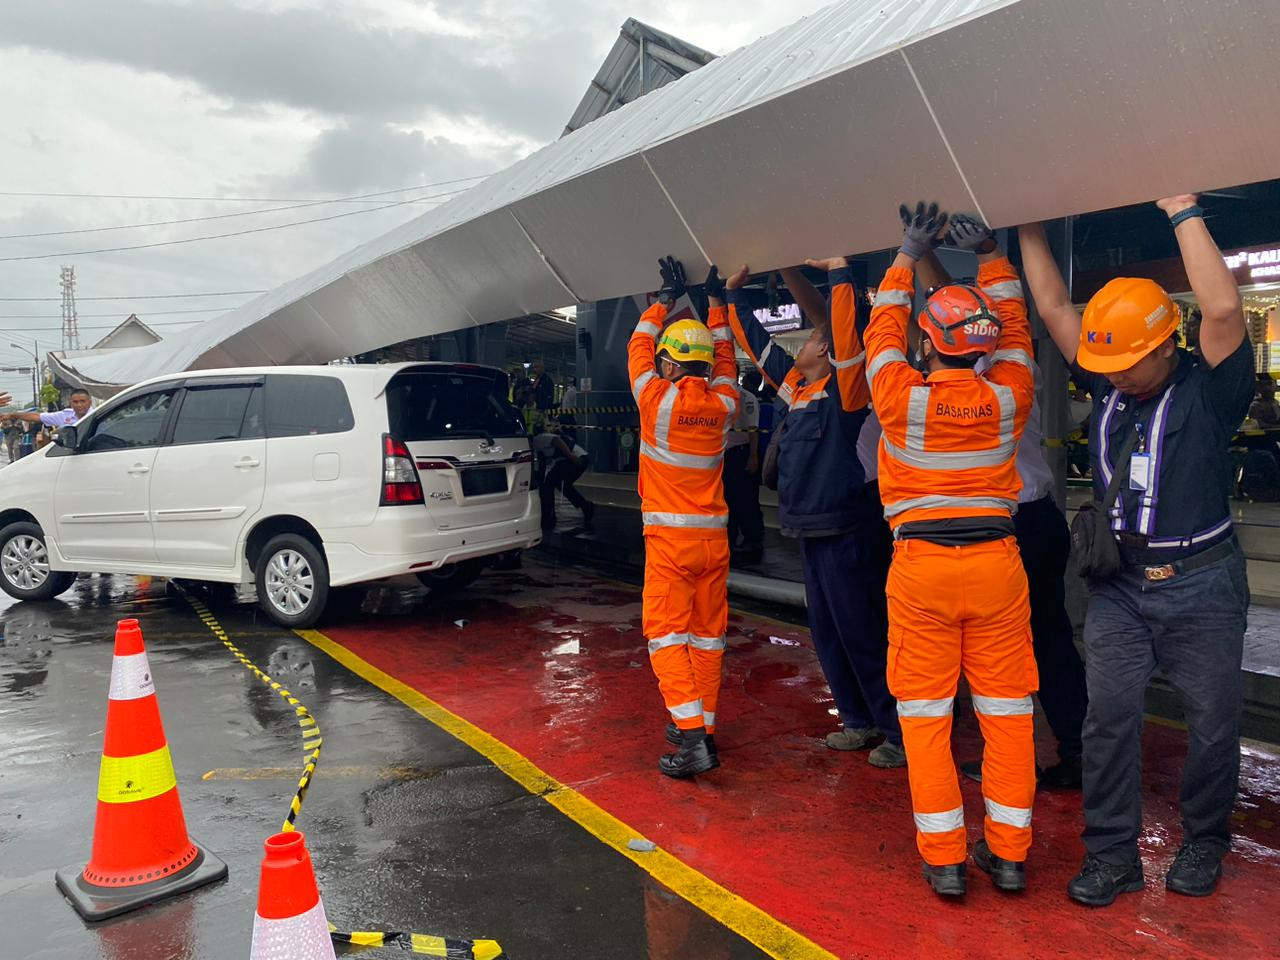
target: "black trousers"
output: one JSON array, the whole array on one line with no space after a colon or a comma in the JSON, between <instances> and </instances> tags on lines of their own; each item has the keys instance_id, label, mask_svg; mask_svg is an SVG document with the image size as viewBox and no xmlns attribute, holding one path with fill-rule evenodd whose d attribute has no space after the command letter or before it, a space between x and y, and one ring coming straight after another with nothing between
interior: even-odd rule
<instances>
[{"instance_id":1,"label":"black trousers","mask_svg":"<svg viewBox=\"0 0 1280 960\"><path fill-rule=\"evenodd\" d=\"M579 466L566 459L558 459L549 464L540 486L541 512L541 524L544 531L553 529L556 523L555 508L555 490L560 489L571 504L580 510L584 510L588 502L584 496L573 485L585 470L585 465Z\"/></svg>"},{"instance_id":2,"label":"black trousers","mask_svg":"<svg viewBox=\"0 0 1280 960\"><path fill-rule=\"evenodd\" d=\"M1020 504L1014 519L1018 544L1028 581L1034 652L1040 676L1039 698L1047 720L1058 742L1059 756L1064 759L1081 757L1082 752L1082 730L1088 706L1088 690L1084 666L1073 641L1073 629L1065 607L1065 574L1070 551L1070 534L1063 514L1050 495L1036 501Z\"/></svg>"},{"instance_id":3,"label":"black trousers","mask_svg":"<svg viewBox=\"0 0 1280 960\"><path fill-rule=\"evenodd\" d=\"M763 544L764 534L763 516L759 503L760 476L758 470L754 474L747 471L750 449L748 443L726 449L723 462L723 477L724 493L728 509L728 532L730 547L735 546L741 533L744 548L758 548Z\"/></svg>"}]
</instances>

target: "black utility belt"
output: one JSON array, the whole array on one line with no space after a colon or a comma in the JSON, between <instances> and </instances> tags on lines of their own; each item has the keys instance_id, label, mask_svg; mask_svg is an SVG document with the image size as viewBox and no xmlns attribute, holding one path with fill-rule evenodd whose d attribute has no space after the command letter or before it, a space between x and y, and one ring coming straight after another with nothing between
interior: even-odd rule
<instances>
[{"instance_id":1,"label":"black utility belt","mask_svg":"<svg viewBox=\"0 0 1280 960\"><path fill-rule=\"evenodd\" d=\"M965 517L931 520L909 521L898 526L893 533L896 540L921 539L940 546L964 546L1000 540L1017 535L1012 518L992 517Z\"/></svg>"},{"instance_id":2,"label":"black utility belt","mask_svg":"<svg viewBox=\"0 0 1280 960\"><path fill-rule=\"evenodd\" d=\"M1167 581L1221 561L1234 555L1238 549L1238 543L1234 533L1225 540L1201 552L1164 564L1151 564L1145 560L1135 560L1128 556L1124 557L1125 572L1150 582L1158 582ZM1121 540L1122 547L1125 541Z\"/></svg>"}]
</instances>

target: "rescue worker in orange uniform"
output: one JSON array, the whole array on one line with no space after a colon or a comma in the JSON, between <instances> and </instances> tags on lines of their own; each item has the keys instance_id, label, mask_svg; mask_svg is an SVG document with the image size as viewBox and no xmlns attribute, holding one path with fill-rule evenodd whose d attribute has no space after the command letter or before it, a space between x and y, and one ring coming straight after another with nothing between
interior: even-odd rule
<instances>
[{"instance_id":1,"label":"rescue worker in orange uniform","mask_svg":"<svg viewBox=\"0 0 1280 960\"><path fill-rule=\"evenodd\" d=\"M641 497L646 551L642 624L653 668L674 727L668 727L668 739L678 741L678 750L659 758L660 772L677 779L703 773L720 766L713 737L727 622L728 514L722 486L722 464L727 436L738 409L736 363L723 299L723 286L713 265L708 280L708 324L683 319L661 329L670 306L686 292L684 266L669 256L659 261L663 284L657 301L642 315L628 344L628 371L641 422L638 490Z\"/></svg>"},{"instance_id":2,"label":"rescue worker in orange uniform","mask_svg":"<svg viewBox=\"0 0 1280 960\"><path fill-rule=\"evenodd\" d=\"M903 246L879 286L865 341L873 404L884 429L878 453L880 494L896 542L887 585L890 647L886 677L898 702L917 836L926 879L938 895L959 896L965 892L967 849L962 800L950 743L953 705L961 670L966 674L985 742L982 788L986 806L984 838L974 845L974 860L1003 891L1023 890L1036 782L1031 697L1038 684L1030 634L1028 586L1015 538L1013 519L1020 484L1014 457L1034 397L1030 331L1020 281L984 223L965 216L952 221L949 241L978 255L977 284L951 284L932 292L920 316L919 370L906 359L915 265L939 240L948 215L922 203L912 212L902 206ZM993 363L983 376L974 371L979 359L989 355Z\"/></svg>"}]
</instances>

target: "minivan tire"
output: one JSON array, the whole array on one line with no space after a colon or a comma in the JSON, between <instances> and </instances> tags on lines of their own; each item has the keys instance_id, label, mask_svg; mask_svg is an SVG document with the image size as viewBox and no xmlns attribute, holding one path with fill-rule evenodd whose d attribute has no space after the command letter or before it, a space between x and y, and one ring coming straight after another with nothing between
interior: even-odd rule
<instances>
[{"instance_id":1,"label":"minivan tire","mask_svg":"<svg viewBox=\"0 0 1280 960\"><path fill-rule=\"evenodd\" d=\"M50 571L48 564L48 553L43 530L34 522L20 521L8 525L0 531L0 588L15 599L27 601L40 601L52 599L70 588L76 579L76 572Z\"/></svg>"},{"instance_id":2,"label":"minivan tire","mask_svg":"<svg viewBox=\"0 0 1280 960\"><path fill-rule=\"evenodd\" d=\"M420 572L417 576L423 586L434 592L447 594L463 590L477 579L484 570L485 564L482 560L474 559L446 565L437 570Z\"/></svg>"},{"instance_id":3,"label":"minivan tire","mask_svg":"<svg viewBox=\"0 0 1280 960\"><path fill-rule=\"evenodd\" d=\"M314 626L324 613L329 593L329 574L325 560L314 543L299 534L285 533L271 538L260 552L256 566L255 579L259 605L270 619L281 626L296 629Z\"/></svg>"}]
</instances>

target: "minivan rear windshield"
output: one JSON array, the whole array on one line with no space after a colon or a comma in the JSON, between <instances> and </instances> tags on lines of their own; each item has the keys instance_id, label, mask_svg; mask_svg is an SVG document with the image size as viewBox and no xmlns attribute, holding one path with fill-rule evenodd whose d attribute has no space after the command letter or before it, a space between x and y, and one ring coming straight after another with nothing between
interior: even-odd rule
<instances>
[{"instance_id":1,"label":"minivan rear windshield","mask_svg":"<svg viewBox=\"0 0 1280 960\"><path fill-rule=\"evenodd\" d=\"M389 424L392 436L404 442L470 438L488 438L524 436L525 430L514 408L508 403L504 388L506 379L499 374L473 373L451 370L411 370L396 375L388 384L386 390Z\"/></svg>"}]
</instances>

